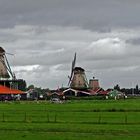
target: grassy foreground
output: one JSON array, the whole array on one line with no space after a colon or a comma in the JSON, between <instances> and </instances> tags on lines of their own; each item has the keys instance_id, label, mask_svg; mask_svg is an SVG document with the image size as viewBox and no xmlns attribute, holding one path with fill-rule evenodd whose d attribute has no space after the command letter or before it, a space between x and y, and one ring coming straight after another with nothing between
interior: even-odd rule
<instances>
[{"instance_id":1,"label":"grassy foreground","mask_svg":"<svg viewBox=\"0 0 140 140\"><path fill-rule=\"evenodd\" d=\"M52 104L47 101L33 102L28 101L0 103L0 140L4 139L7 140L16 140L14 139L23 140L44 140L48 139L55 140L75 140L79 139L84 140L93 140L91 139L100 140L100 139L107 140L132 140L130 139L136 140L140 140L140 99L129 99L127 100L91 100L71 101L61 104Z\"/></svg>"}]
</instances>

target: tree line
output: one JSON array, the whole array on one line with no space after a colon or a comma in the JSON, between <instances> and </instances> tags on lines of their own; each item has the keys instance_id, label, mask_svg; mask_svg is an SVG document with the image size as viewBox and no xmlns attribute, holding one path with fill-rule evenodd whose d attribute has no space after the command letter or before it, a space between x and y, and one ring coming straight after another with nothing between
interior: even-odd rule
<instances>
[{"instance_id":1,"label":"tree line","mask_svg":"<svg viewBox=\"0 0 140 140\"><path fill-rule=\"evenodd\" d=\"M129 94L133 94L131 95L135 94L140 95L140 90L138 85L137 85L133 88L120 88L120 86L118 84L114 86L114 90L115 89L124 93L128 95Z\"/></svg>"}]
</instances>

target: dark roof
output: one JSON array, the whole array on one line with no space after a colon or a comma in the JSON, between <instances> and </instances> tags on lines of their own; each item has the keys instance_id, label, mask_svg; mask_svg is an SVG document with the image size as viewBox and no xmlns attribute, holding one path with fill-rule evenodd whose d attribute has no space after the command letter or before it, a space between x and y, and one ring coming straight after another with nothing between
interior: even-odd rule
<instances>
[{"instance_id":1,"label":"dark roof","mask_svg":"<svg viewBox=\"0 0 140 140\"><path fill-rule=\"evenodd\" d=\"M0 49L0 53L4 53L5 51L1 46Z\"/></svg>"},{"instance_id":2,"label":"dark roof","mask_svg":"<svg viewBox=\"0 0 140 140\"><path fill-rule=\"evenodd\" d=\"M83 68L79 67L75 67L74 70L78 71L79 70L84 72L85 70Z\"/></svg>"}]
</instances>

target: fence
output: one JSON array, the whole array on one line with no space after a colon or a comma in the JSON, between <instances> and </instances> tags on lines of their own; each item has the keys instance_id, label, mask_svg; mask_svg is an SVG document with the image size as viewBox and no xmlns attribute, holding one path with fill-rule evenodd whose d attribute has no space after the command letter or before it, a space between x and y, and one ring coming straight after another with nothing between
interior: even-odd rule
<instances>
[{"instance_id":1,"label":"fence","mask_svg":"<svg viewBox=\"0 0 140 140\"><path fill-rule=\"evenodd\" d=\"M105 113L103 112L99 113L93 112L88 113L86 112L59 112L37 111L29 111L25 112L21 111L7 111L3 112L0 112L0 122L15 122L34 123L79 123L102 124L140 124L140 118L139 120L140 114L140 112L134 113L115 113L109 112Z\"/></svg>"}]
</instances>

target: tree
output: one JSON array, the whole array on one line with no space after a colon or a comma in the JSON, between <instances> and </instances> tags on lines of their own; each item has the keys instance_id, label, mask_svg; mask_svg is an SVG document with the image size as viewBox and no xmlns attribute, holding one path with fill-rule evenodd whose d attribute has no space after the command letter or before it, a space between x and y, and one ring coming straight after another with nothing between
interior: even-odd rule
<instances>
[{"instance_id":1,"label":"tree","mask_svg":"<svg viewBox=\"0 0 140 140\"><path fill-rule=\"evenodd\" d=\"M23 91L27 90L26 89L26 81L24 80L20 80L18 83L18 88Z\"/></svg>"},{"instance_id":2,"label":"tree","mask_svg":"<svg viewBox=\"0 0 140 140\"><path fill-rule=\"evenodd\" d=\"M27 90L36 88L33 86L35 85L29 85L27 89Z\"/></svg>"},{"instance_id":3,"label":"tree","mask_svg":"<svg viewBox=\"0 0 140 140\"><path fill-rule=\"evenodd\" d=\"M139 94L139 89L138 85L136 85L135 92L135 94Z\"/></svg>"},{"instance_id":4,"label":"tree","mask_svg":"<svg viewBox=\"0 0 140 140\"><path fill-rule=\"evenodd\" d=\"M120 91L120 86L117 84L118 85L114 86L114 90L115 89L119 91Z\"/></svg>"}]
</instances>

